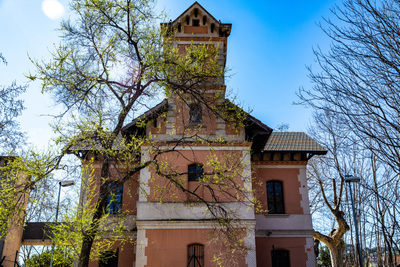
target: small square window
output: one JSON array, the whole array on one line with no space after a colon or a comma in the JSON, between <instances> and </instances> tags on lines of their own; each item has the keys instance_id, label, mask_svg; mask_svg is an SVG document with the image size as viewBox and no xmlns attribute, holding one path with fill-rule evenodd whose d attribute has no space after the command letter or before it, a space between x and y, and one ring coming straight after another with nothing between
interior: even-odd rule
<instances>
[{"instance_id":1,"label":"small square window","mask_svg":"<svg viewBox=\"0 0 400 267\"><path fill-rule=\"evenodd\" d=\"M196 21L195 19L191 21L193 21L193 26L197 26L196 27L200 26L200 20L197 19Z\"/></svg>"},{"instance_id":2,"label":"small square window","mask_svg":"<svg viewBox=\"0 0 400 267\"><path fill-rule=\"evenodd\" d=\"M199 181L203 176L203 166L198 164L193 164L188 166L188 181Z\"/></svg>"}]
</instances>

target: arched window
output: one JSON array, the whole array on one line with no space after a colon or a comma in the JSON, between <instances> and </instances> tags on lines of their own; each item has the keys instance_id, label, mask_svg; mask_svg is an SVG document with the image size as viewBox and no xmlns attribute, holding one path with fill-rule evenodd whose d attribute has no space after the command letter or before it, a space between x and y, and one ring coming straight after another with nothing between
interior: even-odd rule
<instances>
[{"instance_id":1,"label":"arched window","mask_svg":"<svg viewBox=\"0 0 400 267\"><path fill-rule=\"evenodd\" d=\"M268 213L271 214L283 214L285 213L284 206L283 185L281 181L268 181L266 184L267 189L267 193Z\"/></svg>"},{"instance_id":2,"label":"arched window","mask_svg":"<svg viewBox=\"0 0 400 267\"><path fill-rule=\"evenodd\" d=\"M200 164L192 164L188 166L188 181L199 181L203 176L203 166Z\"/></svg>"},{"instance_id":3,"label":"arched window","mask_svg":"<svg viewBox=\"0 0 400 267\"><path fill-rule=\"evenodd\" d=\"M288 250L273 250L272 252L271 250L272 267L290 267L290 254Z\"/></svg>"},{"instance_id":4,"label":"arched window","mask_svg":"<svg viewBox=\"0 0 400 267\"><path fill-rule=\"evenodd\" d=\"M188 254L187 267L204 267L204 245L200 244L189 244L187 248Z\"/></svg>"},{"instance_id":5,"label":"arched window","mask_svg":"<svg viewBox=\"0 0 400 267\"><path fill-rule=\"evenodd\" d=\"M201 123L202 121L202 109L200 104L192 104L191 106L190 104L189 118L189 122L192 123Z\"/></svg>"}]
</instances>

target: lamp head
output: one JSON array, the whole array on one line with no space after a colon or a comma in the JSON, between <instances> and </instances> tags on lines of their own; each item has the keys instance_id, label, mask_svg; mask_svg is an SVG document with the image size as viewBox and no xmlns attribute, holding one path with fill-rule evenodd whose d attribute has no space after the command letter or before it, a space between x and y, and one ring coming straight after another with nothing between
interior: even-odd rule
<instances>
[{"instance_id":1,"label":"lamp head","mask_svg":"<svg viewBox=\"0 0 400 267\"><path fill-rule=\"evenodd\" d=\"M345 182L360 182L360 178L358 177L356 177L352 175L345 175Z\"/></svg>"},{"instance_id":2,"label":"lamp head","mask_svg":"<svg viewBox=\"0 0 400 267\"><path fill-rule=\"evenodd\" d=\"M76 183L72 180L65 180L67 181L63 181L59 182L60 186L65 187L74 185Z\"/></svg>"}]
</instances>

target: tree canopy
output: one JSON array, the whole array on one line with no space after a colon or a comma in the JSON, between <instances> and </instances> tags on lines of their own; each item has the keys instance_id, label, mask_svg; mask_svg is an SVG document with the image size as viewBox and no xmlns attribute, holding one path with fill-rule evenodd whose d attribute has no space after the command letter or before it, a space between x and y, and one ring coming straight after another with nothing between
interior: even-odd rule
<instances>
[{"instance_id":1,"label":"tree canopy","mask_svg":"<svg viewBox=\"0 0 400 267\"><path fill-rule=\"evenodd\" d=\"M78 216L85 214L87 223L79 229L82 242L79 246L79 266L88 266L92 248L99 244L97 241L104 221L108 196L114 195L118 187L130 179L141 170L150 166L159 175L178 188L206 202L195 190L187 190L182 185L179 177L187 173L178 173L162 161L167 151L174 152L176 145L188 138L202 142L208 142L195 135L196 127L190 127L190 137L183 135L166 151L154 143L152 139L140 134L126 135L123 127L131 119L142 113L158 99L160 95L177 98L184 103L198 103L213 113L225 118L232 116L226 113L227 106L222 105L224 94L205 94L202 86L212 84L222 85L225 73L225 66L221 64L214 48L207 43L188 46L183 53L174 45L173 30L166 24L158 24L166 18L156 13L154 8L155 2L151 0L72 0L70 4L73 15L70 19L62 22L60 30L61 42L55 48L49 61L39 61L32 59L38 71L28 76L31 80L41 80L43 92L51 94L56 103L64 107L63 112L55 116L54 130L60 135L55 144L62 148L62 155L57 157L56 163L64 155L71 153L76 155L86 164L85 168L90 169L90 164L100 164L99 174L87 173L81 183L93 183L93 178L98 180L96 197L89 199L90 213L78 208ZM234 183L222 183L222 177L228 177L232 181L238 170L233 169L236 160L225 166L218 165L216 159L209 163L216 170L208 176L218 181L213 184L226 194L246 196L244 188L240 188ZM225 214L224 221L228 221L230 211L217 205L208 205L209 213ZM139 148L144 142L149 148L151 157L145 158ZM136 126L144 128L149 122L145 120L138 120ZM236 116L234 104L229 107L239 122L244 116ZM233 193L226 189L228 185L237 191Z\"/></svg>"},{"instance_id":2,"label":"tree canopy","mask_svg":"<svg viewBox=\"0 0 400 267\"><path fill-rule=\"evenodd\" d=\"M24 109L23 101L17 98L26 91L26 86L17 85L15 81L10 85L0 85L0 150L3 156L7 156L11 154L14 154L16 149L22 145L24 141L24 134L20 130L18 121L15 119L21 114ZM0 62L4 64L8 64L5 58L0 52Z\"/></svg>"},{"instance_id":3,"label":"tree canopy","mask_svg":"<svg viewBox=\"0 0 400 267\"><path fill-rule=\"evenodd\" d=\"M359 208L370 216L364 220L363 230L374 232L376 237L376 246L379 252L380 247L379 238L383 234L388 253L388 264L393 264L393 236L400 229L392 224L392 218L387 213L398 214L399 208L396 202L399 194L397 189L399 165L400 131L399 125L400 77L399 67L400 7L398 1L390 0L344 0L332 10L333 18L324 20L320 25L331 41L330 49L326 51L320 48L314 50L317 66L309 69L309 75L313 84L312 88L300 88L299 95L302 103L314 108L314 120L313 135L316 140L326 146L329 151L327 158L314 161L309 175L310 181L319 184L316 196L331 211L337 222L330 234L323 235L318 232L313 236L329 246L334 267L344 264L342 256L336 261L333 255L338 253L332 246L331 238L342 228L342 236L350 227L341 227L337 214L340 209L341 220L348 225L350 208L344 215L346 207L345 198L344 175L352 174L362 179L358 194ZM369 223L373 225L379 225L381 229L370 226L366 227Z\"/></svg>"},{"instance_id":4,"label":"tree canopy","mask_svg":"<svg viewBox=\"0 0 400 267\"><path fill-rule=\"evenodd\" d=\"M322 27L325 32L332 42L329 52L315 49L316 59L318 66L314 72L310 67L310 77L314 85L312 89L301 89L299 95L304 104L311 105L317 112L333 114L337 117L344 128L352 131L359 142L363 143L365 147L370 149L395 170L399 170L399 125L400 97L399 90L400 76L399 63L400 51L399 47L400 21L400 9L398 1L390 0L371 1L367 0L345 0L342 6L338 6L332 11L337 20L326 19Z\"/></svg>"}]
</instances>

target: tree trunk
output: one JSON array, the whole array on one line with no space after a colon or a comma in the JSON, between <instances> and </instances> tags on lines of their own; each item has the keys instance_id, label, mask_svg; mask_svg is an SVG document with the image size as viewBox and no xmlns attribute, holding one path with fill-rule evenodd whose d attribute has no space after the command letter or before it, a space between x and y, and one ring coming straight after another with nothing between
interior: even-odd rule
<instances>
[{"instance_id":1,"label":"tree trunk","mask_svg":"<svg viewBox=\"0 0 400 267\"><path fill-rule=\"evenodd\" d=\"M79 260L78 267L88 267L90 254L96 234L98 233L99 221L102 217L104 215L104 211L106 206L107 199L108 193L109 195L108 185L105 181L109 179L110 167L110 161L106 158L103 162L101 169L101 174L99 178L101 182L99 193L99 198L94 208L94 213L88 230L83 233L83 240Z\"/></svg>"},{"instance_id":2,"label":"tree trunk","mask_svg":"<svg viewBox=\"0 0 400 267\"><path fill-rule=\"evenodd\" d=\"M78 267L88 266L89 262L89 257L91 249L93 242L93 240L89 240L87 241L82 243L82 246L80 255L79 260Z\"/></svg>"},{"instance_id":3,"label":"tree trunk","mask_svg":"<svg viewBox=\"0 0 400 267\"><path fill-rule=\"evenodd\" d=\"M345 247L345 242L342 240L340 240L336 246L328 246L330 252L332 267L340 267L344 266L343 261L343 251Z\"/></svg>"},{"instance_id":4,"label":"tree trunk","mask_svg":"<svg viewBox=\"0 0 400 267\"><path fill-rule=\"evenodd\" d=\"M93 244L94 239L98 231L99 221L102 216L103 216L102 208L105 206L105 202L104 197L102 199L100 196L99 203L95 208L96 209L92 219L89 228L90 229L86 231L82 234L84 235L79 259L78 267L88 267L90 254Z\"/></svg>"},{"instance_id":5,"label":"tree trunk","mask_svg":"<svg viewBox=\"0 0 400 267\"><path fill-rule=\"evenodd\" d=\"M317 262L317 259L319 255L319 248L320 240L314 238L313 240L314 250L315 258Z\"/></svg>"},{"instance_id":6,"label":"tree trunk","mask_svg":"<svg viewBox=\"0 0 400 267\"><path fill-rule=\"evenodd\" d=\"M337 208L331 210L338 224L338 228L331 231L328 236L324 235L317 231L315 231L313 237L319 240L325 244L328 248L330 252L332 267L340 267L344 266L343 255L343 251L345 247L345 243L342 239L345 233L349 230L349 226L344 218L344 213Z\"/></svg>"}]
</instances>

